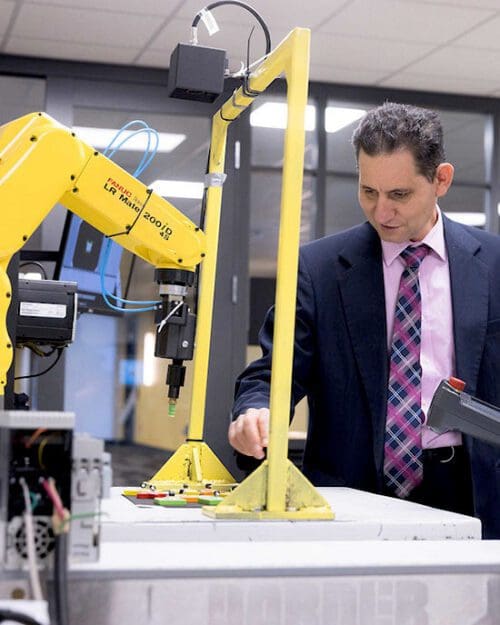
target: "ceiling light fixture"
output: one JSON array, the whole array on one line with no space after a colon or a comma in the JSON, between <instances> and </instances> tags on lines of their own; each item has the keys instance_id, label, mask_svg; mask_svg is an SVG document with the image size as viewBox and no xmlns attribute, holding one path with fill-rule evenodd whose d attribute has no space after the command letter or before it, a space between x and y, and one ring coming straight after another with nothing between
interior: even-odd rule
<instances>
[{"instance_id":1,"label":"ceiling light fixture","mask_svg":"<svg viewBox=\"0 0 500 625\"><path fill-rule=\"evenodd\" d=\"M486 216L484 213L474 212L449 212L445 211L446 216L455 221L462 224L472 226L480 227L484 227L486 223Z\"/></svg>"},{"instance_id":2,"label":"ceiling light fixture","mask_svg":"<svg viewBox=\"0 0 500 625\"><path fill-rule=\"evenodd\" d=\"M254 109L250 116L250 124L254 127L260 127L282 129L286 128L287 120L287 104L283 102L268 102ZM336 132L360 119L366 113L365 109L330 106L325 109L325 126L326 132L331 133ZM305 131L313 131L316 126L316 106L307 104L305 114Z\"/></svg>"},{"instance_id":3,"label":"ceiling light fixture","mask_svg":"<svg viewBox=\"0 0 500 625\"><path fill-rule=\"evenodd\" d=\"M366 111L367 110L355 108L349 108L334 106L328 106L325 110L325 129L327 133L335 133L358 120L365 115Z\"/></svg>"},{"instance_id":4,"label":"ceiling light fixture","mask_svg":"<svg viewBox=\"0 0 500 625\"><path fill-rule=\"evenodd\" d=\"M287 103L267 102L253 110L250 115L250 124L254 127L260 127L280 129L285 129L287 124ZM307 105L305 113L305 131L313 131L316 126L316 109L314 105Z\"/></svg>"},{"instance_id":5,"label":"ceiling light fixture","mask_svg":"<svg viewBox=\"0 0 500 625\"><path fill-rule=\"evenodd\" d=\"M110 143L120 130L116 129L87 127L81 126L75 126L73 129L77 136L92 146L97 149L104 149L108 147ZM173 133L159 132L159 143L157 151L165 153L171 152L175 149L186 139L186 135ZM146 150L148 137L146 132L142 132L131 137L121 146L120 150L135 151L140 151L144 152ZM130 137L134 131L125 130L121 132L119 137L115 141L115 145L121 143L126 137ZM149 143L151 148L155 145L153 137Z\"/></svg>"}]
</instances>

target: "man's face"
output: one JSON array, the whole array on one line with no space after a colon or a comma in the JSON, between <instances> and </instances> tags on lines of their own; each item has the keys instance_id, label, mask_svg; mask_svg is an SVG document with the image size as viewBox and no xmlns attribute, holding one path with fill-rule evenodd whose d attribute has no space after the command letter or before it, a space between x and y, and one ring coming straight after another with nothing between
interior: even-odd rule
<instances>
[{"instance_id":1,"label":"man's face","mask_svg":"<svg viewBox=\"0 0 500 625\"><path fill-rule=\"evenodd\" d=\"M359 176L359 201L367 219L376 230L382 240L399 243L409 240L414 241L422 240L431 229L437 220L436 200L447 192L453 177L453 165L444 162L438 166L434 180L431 182L417 171L413 155L408 149L401 149L392 153L369 156L361 150L358 158Z\"/></svg>"}]
</instances>

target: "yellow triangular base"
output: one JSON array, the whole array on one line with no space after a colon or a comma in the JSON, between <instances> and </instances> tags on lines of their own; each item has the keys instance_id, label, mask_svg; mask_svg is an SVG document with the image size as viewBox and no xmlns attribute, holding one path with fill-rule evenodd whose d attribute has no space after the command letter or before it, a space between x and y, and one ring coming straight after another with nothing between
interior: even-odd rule
<instances>
[{"instance_id":1,"label":"yellow triangular base","mask_svg":"<svg viewBox=\"0 0 500 625\"><path fill-rule=\"evenodd\" d=\"M145 488L160 491L187 487L197 489L204 488L209 485L220 490L225 490L235 485L235 480L208 445L203 442L188 441L180 446L177 450L152 478L141 485Z\"/></svg>"},{"instance_id":2,"label":"yellow triangular base","mask_svg":"<svg viewBox=\"0 0 500 625\"><path fill-rule=\"evenodd\" d=\"M225 497L223 501L214 507L204 506L203 513L213 518L234 519L263 519L330 520L334 518L334 514L326 500L317 492L315 488L299 470L288 459L286 464L287 476L287 483L286 500L282 510L272 511L267 510L268 461L266 460L232 492Z\"/></svg>"}]
</instances>

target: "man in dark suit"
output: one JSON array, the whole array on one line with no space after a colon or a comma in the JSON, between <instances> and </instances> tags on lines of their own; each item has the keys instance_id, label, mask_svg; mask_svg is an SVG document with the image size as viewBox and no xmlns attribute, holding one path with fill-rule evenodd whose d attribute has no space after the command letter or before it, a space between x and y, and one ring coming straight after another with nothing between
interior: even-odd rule
<instances>
[{"instance_id":1,"label":"man in dark suit","mask_svg":"<svg viewBox=\"0 0 500 625\"><path fill-rule=\"evenodd\" d=\"M306 244L300 251L292 393L293 406L307 395L309 407L309 421L303 471L315 485L344 486L390 495L481 518L484 538L500 538L500 449L456 432L438 435L425 425L426 411L439 382L453 375L466 381L466 391L492 404L500 405L500 237L453 222L441 213L437 203L452 184L454 167L445 161L440 120L433 111L388 102L367 114L354 133L353 142L359 169L359 201L368 221L352 229ZM268 440L273 318L273 309L269 311L260 334L263 357L249 365L237 380L234 418L229 430L229 441L239 453L263 459Z\"/></svg>"}]
</instances>

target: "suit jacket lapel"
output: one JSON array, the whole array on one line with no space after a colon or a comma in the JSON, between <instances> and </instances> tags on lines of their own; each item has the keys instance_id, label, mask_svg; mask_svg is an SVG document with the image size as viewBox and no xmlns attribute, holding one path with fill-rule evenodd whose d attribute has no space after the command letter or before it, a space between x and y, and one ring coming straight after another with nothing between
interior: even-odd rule
<instances>
[{"instance_id":1,"label":"suit jacket lapel","mask_svg":"<svg viewBox=\"0 0 500 625\"><path fill-rule=\"evenodd\" d=\"M477 255L481 244L461 226L444 217L444 230L449 260L452 302L454 323L455 362L456 374L467 383L467 392L475 393L476 385L487 326L489 293L488 286L488 270L486 266Z\"/></svg>"},{"instance_id":2,"label":"suit jacket lapel","mask_svg":"<svg viewBox=\"0 0 500 625\"><path fill-rule=\"evenodd\" d=\"M383 454L386 403L387 399L387 337L385 307L385 298L380 240L374 229L368 224L364 224L358 232L359 236L345 247L339 255L339 284L350 338L370 408L373 429L375 458L377 469L381 469Z\"/></svg>"}]
</instances>

